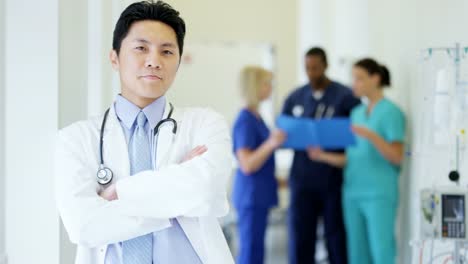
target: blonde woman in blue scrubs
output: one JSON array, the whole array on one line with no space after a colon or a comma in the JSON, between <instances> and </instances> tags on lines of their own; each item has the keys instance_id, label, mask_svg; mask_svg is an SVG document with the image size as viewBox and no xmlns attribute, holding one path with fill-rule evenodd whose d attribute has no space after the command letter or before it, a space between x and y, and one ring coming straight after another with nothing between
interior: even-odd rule
<instances>
[{"instance_id":1,"label":"blonde woman in blue scrubs","mask_svg":"<svg viewBox=\"0 0 468 264\"><path fill-rule=\"evenodd\" d=\"M383 88L390 85L390 74L386 67L379 65L375 60L367 58L359 61L354 65L353 72L354 83L352 88L357 96L368 98L369 103L358 106L351 112L352 130L357 136L357 144L346 149L346 154L338 154L325 152L318 148L310 148L307 153L311 159L325 162L338 167L344 167L345 180L343 190L343 205L345 226L347 232L348 260L350 264L395 264L396 246L394 231L398 202L398 179L404 154L405 118L400 108L384 96Z\"/></svg>"},{"instance_id":2,"label":"blonde woman in blue scrubs","mask_svg":"<svg viewBox=\"0 0 468 264\"><path fill-rule=\"evenodd\" d=\"M236 264L264 264L264 242L269 210L277 205L278 201L277 190L277 184L275 176L275 166L274 151L286 140L286 134L279 130L270 131L261 117L258 110L260 102L270 97L272 90L272 73L258 66L246 66L241 73L241 80L243 95L246 105L239 113L233 126L233 149L239 165L234 179L232 199L238 215L239 251Z\"/></svg>"}]
</instances>

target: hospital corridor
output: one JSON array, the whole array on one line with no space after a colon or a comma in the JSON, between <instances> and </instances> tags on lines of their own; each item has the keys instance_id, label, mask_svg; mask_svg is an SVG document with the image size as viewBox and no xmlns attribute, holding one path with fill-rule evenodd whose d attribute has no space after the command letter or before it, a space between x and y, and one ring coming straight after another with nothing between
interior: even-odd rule
<instances>
[{"instance_id":1,"label":"hospital corridor","mask_svg":"<svg viewBox=\"0 0 468 264\"><path fill-rule=\"evenodd\" d=\"M468 30L468 0L234 0L0 0L0 264L468 264Z\"/></svg>"}]
</instances>

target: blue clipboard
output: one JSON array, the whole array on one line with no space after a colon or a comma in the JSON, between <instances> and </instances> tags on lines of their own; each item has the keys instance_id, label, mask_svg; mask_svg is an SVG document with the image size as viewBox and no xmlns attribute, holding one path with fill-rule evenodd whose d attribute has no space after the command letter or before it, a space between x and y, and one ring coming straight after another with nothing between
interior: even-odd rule
<instances>
[{"instance_id":1,"label":"blue clipboard","mask_svg":"<svg viewBox=\"0 0 468 264\"><path fill-rule=\"evenodd\" d=\"M343 149L356 143L355 135L351 132L351 123L349 118L337 118L316 120L308 118L298 118L282 115L276 119L277 127L282 130L287 134L287 138L282 147L285 148L291 148L297 150L304 150L308 147L314 146L323 148L324 149Z\"/></svg>"}]
</instances>

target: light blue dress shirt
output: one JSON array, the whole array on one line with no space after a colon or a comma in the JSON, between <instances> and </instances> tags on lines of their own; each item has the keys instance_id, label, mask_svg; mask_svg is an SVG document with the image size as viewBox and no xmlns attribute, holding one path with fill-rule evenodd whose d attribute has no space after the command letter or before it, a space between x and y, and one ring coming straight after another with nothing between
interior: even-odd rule
<instances>
[{"instance_id":1,"label":"light blue dress shirt","mask_svg":"<svg viewBox=\"0 0 468 264\"><path fill-rule=\"evenodd\" d=\"M153 264L201 264L201 261L181 227L176 219L170 219L172 226L163 230L153 233ZM122 96L118 95L115 102L115 110L128 143L133 132L136 126L136 119L140 111L143 111L146 116L148 121L145 126L147 133L150 137L151 149L156 149L156 138L152 136L154 129L163 116L166 103L165 97L159 98L142 110ZM122 264L122 248L121 243L117 243L109 245L106 255L105 264ZM152 151L153 169L155 166L155 151Z\"/></svg>"}]
</instances>

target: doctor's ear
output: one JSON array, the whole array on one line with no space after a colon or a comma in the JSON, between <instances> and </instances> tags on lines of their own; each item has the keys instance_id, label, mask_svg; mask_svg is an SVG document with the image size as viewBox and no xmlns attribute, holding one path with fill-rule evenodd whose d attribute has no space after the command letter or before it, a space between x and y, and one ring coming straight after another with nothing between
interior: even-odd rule
<instances>
[{"instance_id":1,"label":"doctor's ear","mask_svg":"<svg viewBox=\"0 0 468 264\"><path fill-rule=\"evenodd\" d=\"M115 50L111 50L109 56L111 64L113 69L117 71L119 70L119 60L117 52Z\"/></svg>"}]
</instances>

